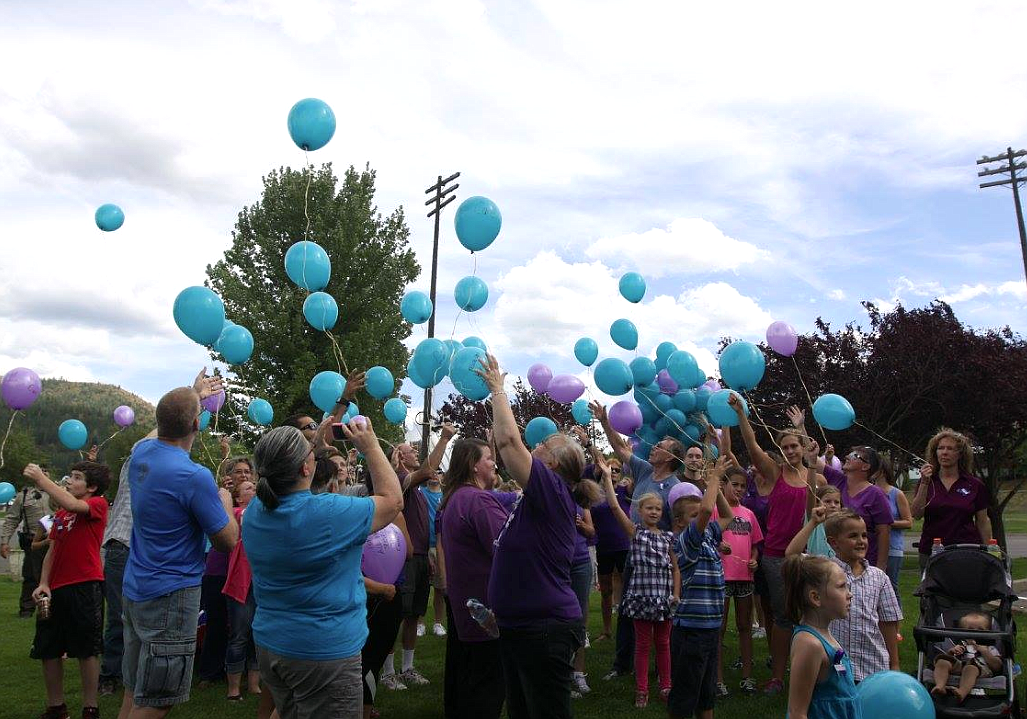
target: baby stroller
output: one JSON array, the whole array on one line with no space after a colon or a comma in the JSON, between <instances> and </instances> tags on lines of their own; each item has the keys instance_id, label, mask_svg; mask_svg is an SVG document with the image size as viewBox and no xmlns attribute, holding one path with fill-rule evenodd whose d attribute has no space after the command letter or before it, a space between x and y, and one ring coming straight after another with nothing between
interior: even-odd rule
<instances>
[{"instance_id":1,"label":"baby stroller","mask_svg":"<svg viewBox=\"0 0 1027 719\"><path fill-rule=\"evenodd\" d=\"M961 544L944 547L929 558L921 583L915 593L920 599L920 617L913 631L919 655L917 680L931 689L934 685L933 667L938 651L935 645L947 639L958 641L969 639L998 648L1003 668L991 677L978 679L971 693L962 704L951 694L940 697L933 695L937 718L986 719L993 717L1020 717L1019 700L1014 688L1014 658L1016 627L1012 617L1012 604L1016 597L1011 585L1009 557L991 552L983 545ZM957 621L968 612L979 612L991 617L992 632L966 630L957 627ZM958 684L959 676L949 679L950 687Z\"/></svg>"}]
</instances>

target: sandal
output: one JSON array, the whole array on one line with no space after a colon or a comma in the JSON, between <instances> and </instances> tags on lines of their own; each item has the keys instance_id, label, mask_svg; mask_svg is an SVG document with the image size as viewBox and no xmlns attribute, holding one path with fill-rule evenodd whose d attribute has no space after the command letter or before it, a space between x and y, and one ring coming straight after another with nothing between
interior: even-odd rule
<instances>
[{"instance_id":1,"label":"sandal","mask_svg":"<svg viewBox=\"0 0 1027 719\"><path fill-rule=\"evenodd\" d=\"M648 693L639 691L636 694L634 706L638 709L643 709L647 707L648 703Z\"/></svg>"},{"instance_id":2,"label":"sandal","mask_svg":"<svg viewBox=\"0 0 1027 719\"><path fill-rule=\"evenodd\" d=\"M235 695L226 695L226 699L231 702L242 702L243 698L242 694L237 694Z\"/></svg>"},{"instance_id":3,"label":"sandal","mask_svg":"<svg viewBox=\"0 0 1027 719\"><path fill-rule=\"evenodd\" d=\"M594 641L598 642L599 641L607 640L611 639L611 633L604 631L596 637Z\"/></svg>"}]
</instances>

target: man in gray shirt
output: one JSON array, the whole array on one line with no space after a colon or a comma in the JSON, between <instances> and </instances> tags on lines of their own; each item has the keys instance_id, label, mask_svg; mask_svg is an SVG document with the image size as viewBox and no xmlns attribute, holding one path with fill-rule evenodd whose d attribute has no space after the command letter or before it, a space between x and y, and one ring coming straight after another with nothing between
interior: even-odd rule
<instances>
[{"instance_id":1,"label":"man in gray shirt","mask_svg":"<svg viewBox=\"0 0 1027 719\"><path fill-rule=\"evenodd\" d=\"M31 550L31 540L41 518L50 513L48 495L37 489L31 482L16 494L13 504L9 508L0 535L0 557L9 558L10 554L9 542L16 533L18 544L24 552L22 567L23 584L19 604L19 617L26 618L32 616L36 607L32 594L40 580L43 561L46 555L47 547L36 550Z\"/></svg>"}]
</instances>

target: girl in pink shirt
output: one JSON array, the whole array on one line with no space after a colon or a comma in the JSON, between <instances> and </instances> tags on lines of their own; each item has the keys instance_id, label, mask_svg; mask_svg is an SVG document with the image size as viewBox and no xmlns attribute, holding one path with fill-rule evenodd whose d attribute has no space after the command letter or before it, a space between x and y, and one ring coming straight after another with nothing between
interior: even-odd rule
<instances>
[{"instance_id":1,"label":"girl in pink shirt","mask_svg":"<svg viewBox=\"0 0 1027 719\"><path fill-rule=\"evenodd\" d=\"M260 683L251 625L256 608L251 587L252 574L243 544L240 540L233 550L229 559L228 572L222 592L227 598L230 631L226 657L226 671L228 687L227 700L232 701L242 701L241 682L243 670L247 668L248 690L251 694L261 694ZM242 524L244 511L255 494L255 486L252 481L245 480L235 488L237 505L234 510L237 521Z\"/></svg>"}]
</instances>

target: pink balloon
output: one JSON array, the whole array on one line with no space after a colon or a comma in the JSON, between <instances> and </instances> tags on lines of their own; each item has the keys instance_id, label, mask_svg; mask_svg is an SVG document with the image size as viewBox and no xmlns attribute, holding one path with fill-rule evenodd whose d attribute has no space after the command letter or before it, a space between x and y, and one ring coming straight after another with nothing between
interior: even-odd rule
<instances>
[{"instance_id":1,"label":"pink balloon","mask_svg":"<svg viewBox=\"0 0 1027 719\"><path fill-rule=\"evenodd\" d=\"M135 414L133 409L125 404L116 408L113 414L114 422L120 427L124 428L133 424L135 419Z\"/></svg>"},{"instance_id":2,"label":"pink balloon","mask_svg":"<svg viewBox=\"0 0 1027 719\"><path fill-rule=\"evenodd\" d=\"M774 351L783 356L788 357L792 356L796 350L798 340L796 332L789 324L783 321L775 321L768 328L766 332L767 343Z\"/></svg>"},{"instance_id":3,"label":"pink balloon","mask_svg":"<svg viewBox=\"0 0 1027 719\"><path fill-rule=\"evenodd\" d=\"M401 530L394 524L390 524L377 532L370 534L364 544L361 561L361 570L364 575L372 580L388 584L394 583L402 570L406 559L406 544Z\"/></svg>"},{"instance_id":4,"label":"pink balloon","mask_svg":"<svg viewBox=\"0 0 1027 719\"><path fill-rule=\"evenodd\" d=\"M7 372L0 383L0 394L7 405L14 410L23 410L32 405L42 391L41 382L36 372L28 368L18 367Z\"/></svg>"},{"instance_id":5,"label":"pink balloon","mask_svg":"<svg viewBox=\"0 0 1027 719\"><path fill-rule=\"evenodd\" d=\"M529 368L527 375L529 385L537 392L544 393L553 377L552 371L547 365L540 363L536 363Z\"/></svg>"},{"instance_id":6,"label":"pink balloon","mask_svg":"<svg viewBox=\"0 0 1027 719\"><path fill-rule=\"evenodd\" d=\"M628 400L623 400L614 404L609 410L609 418L612 428L621 434L626 435L634 434L643 424L643 419L639 408L636 403Z\"/></svg>"},{"instance_id":7,"label":"pink balloon","mask_svg":"<svg viewBox=\"0 0 1027 719\"><path fill-rule=\"evenodd\" d=\"M201 406L208 411L215 414L219 412L219 411L226 401L226 395L224 390L220 390L217 394L211 395L201 401Z\"/></svg>"},{"instance_id":8,"label":"pink balloon","mask_svg":"<svg viewBox=\"0 0 1027 719\"><path fill-rule=\"evenodd\" d=\"M657 378L657 382L662 392L672 395L676 393L679 389L678 385L671 377L669 373L665 368L659 371Z\"/></svg>"},{"instance_id":9,"label":"pink balloon","mask_svg":"<svg viewBox=\"0 0 1027 719\"><path fill-rule=\"evenodd\" d=\"M583 393L585 389L584 383L577 377L572 375L558 375L553 377L549 383L545 392L552 399L557 402L564 403L570 403L579 398Z\"/></svg>"},{"instance_id":10,"label":"pink balloon","mask_svg":"<svg viewBox=\"0 0 1027 719\"><path fill-rule=\"evenodd\" d=\"M702 498L702 491L695 485L689 482L681 482L670 489L668 496L668 504L672 509L674 503L682 497L690 496Z\"/></svg>"}]
</instances>

